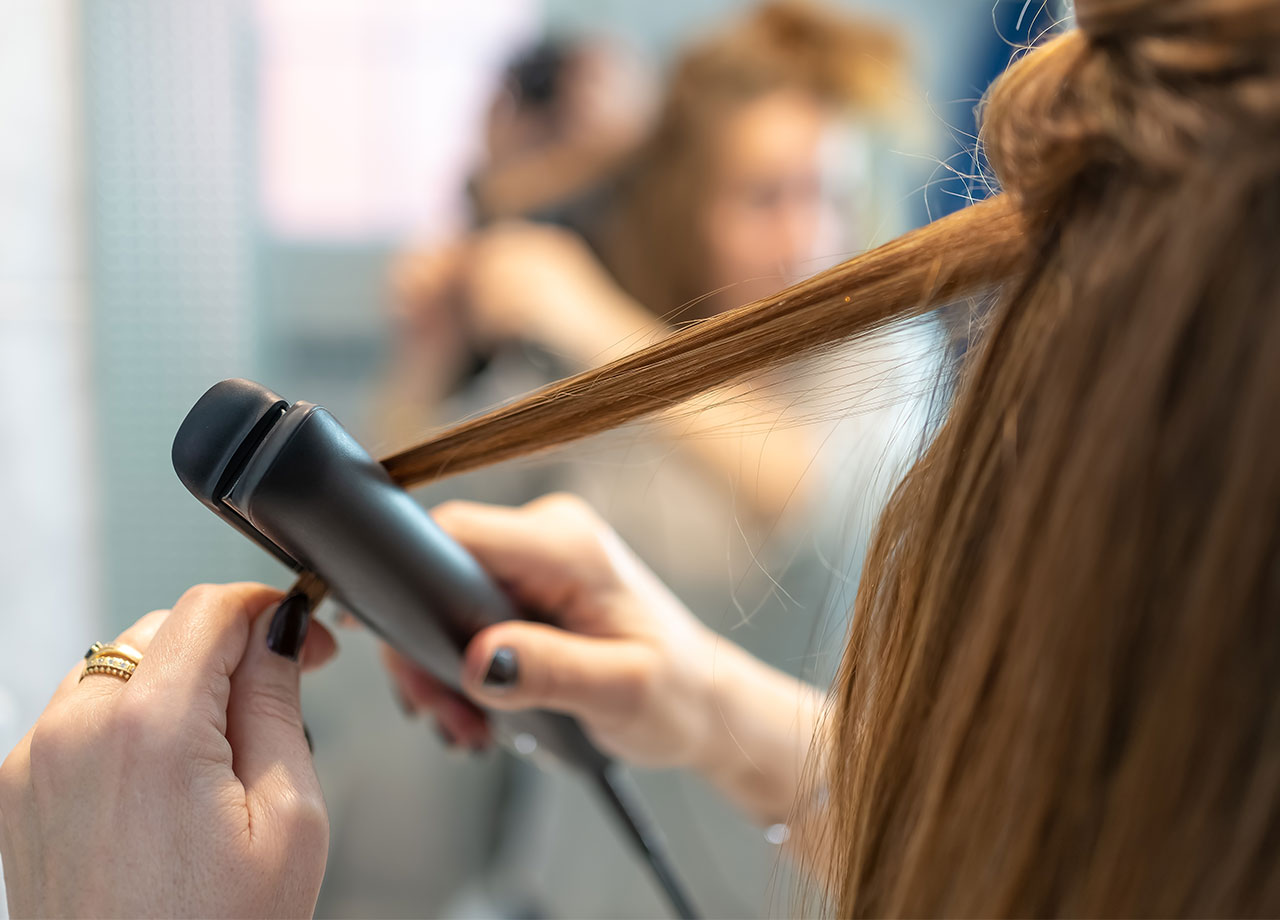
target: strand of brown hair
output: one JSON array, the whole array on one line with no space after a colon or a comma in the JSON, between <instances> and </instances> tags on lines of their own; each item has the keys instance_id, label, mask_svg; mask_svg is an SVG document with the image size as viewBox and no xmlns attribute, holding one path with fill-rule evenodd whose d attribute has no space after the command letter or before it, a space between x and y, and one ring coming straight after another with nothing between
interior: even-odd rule
<instances>
[{"instance_id":1,"label":"strand of brown hair","mask_svg":"<svg viewBox=\"0 0 1280 920\"><path fill-rule=\"evenodd\" d=\"M421 444L387 457L383 462L393 480L408 487L562 445L676 406L691 398L859 336L996 284L1009 274L1023 252L1022 215L1012 202L999 196L948 216L789 288L772 297L687 326L655 344L616 361L559 382L515 402L455 426Z\"/></svg>"}]
</instances>

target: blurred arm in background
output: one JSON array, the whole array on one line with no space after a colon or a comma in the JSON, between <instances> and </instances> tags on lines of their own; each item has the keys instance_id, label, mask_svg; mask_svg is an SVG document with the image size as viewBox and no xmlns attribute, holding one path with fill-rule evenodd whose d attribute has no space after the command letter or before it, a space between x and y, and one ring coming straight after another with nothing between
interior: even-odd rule
<instances>
[{"instance_id":1,"label":"blurred arm in background","mask_svg":"<svg viewBox=\"0 0 1280 920\"><path fill-rule=\"evenodd\" d=\"M462 243L404 257L396 270L399 368L393 373L387 428L398 442L421 437L427 419L474 359L510 341L533 344L563 362L560 374L596 367L669 334L673 323L697 320L769 294L848 251L851 237L865 245L874 217L860 200L855 216L835 214L826 162L831 140L854 120L872 121L899 104L901 50L892 33L820 7L775 1L687 50L675 65L657 121L639 148L605 180L597 171L584 176L577 199L555 204L544 196L539 213L527 210L531 196L517 196L517 204L480 206L481 215L520 213L562 226L497 225ZM788 408L793 401L762 384L717 393L665 416L665 433L716 476L729 482L757 522L768 526L789 508L804 509L815 482L805 475L822 449L825 433ZM547 135L578 136L544 103L532 114L498 100L488 138L496 162L536 159L550 146ZM526 89L516 100L537 100L546 90ZM538 88L549 81L531 79L526 65L523 86ZM544 190L555 195L568 183L564 178ZM570 111L610 109L579 102Z\"/></svg>"},{"instance_id":2,"label":"blurred arm in background","mask_svg":"<svg viewBox=\"0 0 1280 920\"><path fill-rule=\"evenodd\" d=\"M580 238L563 228L525 223L496 224L464 244L427 253L404 265L397 280L402 322L400 385L406 387L397 403L406 414L396 426L420 438L424 393L442 400L459 373L467 333L487 342L519 340L541 346L576 370L597 367L668 335L673 328L640 305L615 283ZM807 434L788 421L784 405L766 396L735 400L726 392L701 401L695 412L685 405L659 418L665 430L709 466L735 481L760 515L771 520L784 512L818 449ZM405 423L416 415L417 428Z\"/></svg>"}]
</instances>

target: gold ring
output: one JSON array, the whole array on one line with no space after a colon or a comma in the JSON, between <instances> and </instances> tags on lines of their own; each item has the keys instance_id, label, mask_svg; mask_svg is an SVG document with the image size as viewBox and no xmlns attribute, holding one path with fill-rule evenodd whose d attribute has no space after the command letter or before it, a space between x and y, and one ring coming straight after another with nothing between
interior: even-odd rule
<instances>
[{"instance_id":1,"label":"gold ring","mask_svg":"<svg viewBox=\"0 0 1280 920\"><path fill-rule=\"evenodd\" d=\"M128 682L142 657L142 653L126 644L112 645L97 642L92 645L85 655L85 665L80 678L81 682L89 674L107 674Z\"/></svg>"}]
</instances>

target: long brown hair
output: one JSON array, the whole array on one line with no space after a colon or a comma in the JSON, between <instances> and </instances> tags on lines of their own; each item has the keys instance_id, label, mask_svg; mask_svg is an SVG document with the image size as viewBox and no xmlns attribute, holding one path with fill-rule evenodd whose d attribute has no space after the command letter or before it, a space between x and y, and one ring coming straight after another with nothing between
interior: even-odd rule
<instances>
[{"instance_id":1,"label":"long brown hair","mask_svg":"<svg viewBox=\"0 0 1280 920\"><path fill-rule=\"evenodd\" d=\"M964 295L1000 288L945 424L889 504L866 563L813 795L824 802L817 871L830 881L828 906L840 915L1277 915L1280 907L1280 292L1280 0L1077 0L1079 27L1020 60L994 87L984 116L984 144L1005 192L775 296L682 331L643 352L556 385L387 459L387 469L408 485L574 440Z\"/></svg>"},{"instance_id":2,"label":"long brown hair","mask_svg":"<svg viewBox=\"0 0 1280 920\"><path fill-rule=\"evenodd\" d=\"M1274 916L1280 907L1280 366L1280 3L1265 0L1079 0L1079 28L1019 62L993 89L983 125L987 154L1028 221L1028 262L1007 285L949 419L886 512L865 571L831 725L828 794L836 820L827 826L834 903L841 914Z\"/></svg>"}]
</instances>

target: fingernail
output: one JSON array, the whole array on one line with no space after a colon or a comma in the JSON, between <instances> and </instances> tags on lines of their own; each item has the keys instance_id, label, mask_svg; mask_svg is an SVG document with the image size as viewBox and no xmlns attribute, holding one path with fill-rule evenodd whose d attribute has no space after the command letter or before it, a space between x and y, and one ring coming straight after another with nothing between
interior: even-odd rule
<instances>
[{"instance_id":1,"label":"fingernail","mask_svg":"<svg viewBox=\"0 0 1280 920\"><path fill-rule=\"evenodd\" d=\"M312 736L307 725L304 720L302 726L305 739L310 752L314 755L315 748Z\"/></svg>"},{"instance_id":2,"label":"fingernail","mask_svg":"<svg viewBox=\"0 0 1280 920\"><path fill-rule=\"evenodd\" d=\"M438 722L433 725L436 734L443 745L447 748L454 748L458 744L457 740L450 731Z\"/></svg>"},{"instance_id":3,"label":"fingernail","mask_svg":"<svg viewBox=\"0 0 1280 920\"><path fill-rule=\"evenodd\" d=\"M273 652L296 662L306 637L310 616L309 603L305 594L296 593L281 601L271 620L267 637L267 646Z\"/></svg>"},{"instance_id":4,"label":"fingernail","mask_svg":"<svg viewBox=\"0 0 1280 920\"><path fill-rule=\"evenodd\" d=\"M515 650L509 647L500 647L494 652L488 669L482 682L485 686L494 689L507 689L514 686L518 678L518 664Z\"/></svg>"}]
</instances>

